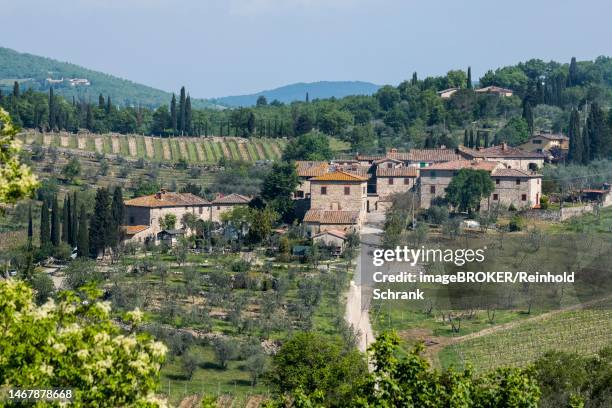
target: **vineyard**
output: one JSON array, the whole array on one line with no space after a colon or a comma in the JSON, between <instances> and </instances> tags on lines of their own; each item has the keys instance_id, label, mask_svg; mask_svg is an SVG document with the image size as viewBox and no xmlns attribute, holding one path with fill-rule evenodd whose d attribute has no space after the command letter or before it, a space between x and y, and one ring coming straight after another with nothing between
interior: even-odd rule
<instances>
[{"instance_id":1,"label":"vineyard","mask_svg":"<svg viewBox=\"0 0 612 408\"><path fill-rule=\"evenodd\" d=\"M177 162L182 159L194 164L216 164L222 159L252 162L263 160L278 160L281 156L287 141L280 139L253 138L249 139L229 137L190 138L184 137L162 138L137 135L73 133L49 133L27 132L20 135L21 140L27 144L39 144L43 146L89 151L107 155L116 155L136 159L142 159L159 162L164 161Z\"/></svg>"},{"instance_id":2,"label":"vineyard","mask_svg":"<svg viewBox=\"0 0 612 408\"><path fill-rule=\"evenodd\" d=\"M461 368L469 363L478 371L485 371L504 366L524 366L532 362L550 350L573 352L589 355L612 343L612 311L607 306L592 310L575 310L560 312L549 316L544 319L532 319L522 322L511 328L467 340L447 347L440 352L439 356L442 366Z\"/></svg>"}]
</instances>

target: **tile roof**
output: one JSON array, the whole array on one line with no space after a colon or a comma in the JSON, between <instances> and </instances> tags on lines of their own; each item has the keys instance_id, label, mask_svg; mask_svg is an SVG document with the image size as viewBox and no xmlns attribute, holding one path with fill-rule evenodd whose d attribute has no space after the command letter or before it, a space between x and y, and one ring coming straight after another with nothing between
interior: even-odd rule
<instances>
[{"instance_id":1,"label":"tile roof","mask_svg":"<svg viewBox=\"0 0 612 408\"><path fill-rule=\"evenodd\" d=\"M155 194L138 197L128 200L123 203L127 206L154 208L161 207L195 206L206 205L210 203L206 200L193 194L189 193L160 192Z\"/></svg>"},{"instance_id":2,"label":"tile roof","mask_svg":"<svg viewBox=\"0 0 612 408\"><path fill-rule=\"evenodd\" d=\"M121 227L123 228L123 229L127 236L128 235L134 235L145 230L149 228L149 226L147 225L126 225Z\"/></svg>"},{"instance_id":3,"label":"tile roof","mask_svg":"<svg viewBox=\"0 0 612 408\"><path fill-rule=\"evenodd\" d=\"M387 156L379 154L373 155L362 155L358 154L356 157L357 160L362 161L373 161L385 158Z\"/></svg>"},{"instance_id":4,"label":"tile roof","mask_svg":"<svg viewBox=\"0 0 612 408\"><path fill-rule=\"evenodd\" d=\"M376 171L376 176L379 177L418 177L418 168L414 167L385 168L378 167Z\"/></svg>"},{"instance_id":5,"label":"tile roof","mask_svg":"<svg viewBox=\"0 0 612 408\"><path fill-rule=\"evenodd\" d=\"M343 181L360 182L367 181L367 177L361 176L362 175L353 174L347 171L341 170L337 170L309 179L312 181Z\"/></svg>"},{"instance_id":6,"label":"tile roof","mask_svg":"<svg viewBox=\"0 0 612 408\"><path fill-rule=\"evenodd\" d=\"M388 162L401 163L401 160L396 159L389 157L385 157L379 160L376 160L372 163L377 164Z\"/></svg>"},{"instance_id":7,"label":"tile roof","mask_svg":"<svg viewBox=\"0 0 612 408\"><path fill-rule=\"evenodd\" d=\"M211 203L216 204L247 204L252 200L249 197L234 193L231 194L223 196L219 196Z\"/></svg>"},{"instance_id":8,"label":"tile roof","mask_svg":"<svg viewBox=\"0 0 612 408\"><path fill-rule=\"evenodd\" d=\"M519 169L499 168L495 168L491 174L491 176L499 177L528 178L537 178L542 176L536 173Z\"/></svg>"},{"instance_id":9,"label":"tile roof","mask_svg":"<svg viewBox=\"0 0 612 408\"><path fill-rule=\"evenodd\" d=\"M436 162L456 160L461 159L454 149L444 148L434 148L432 149L413 149L408 152L398 152L393 149L385 155L358 155L356 159L365 160L376 162L377 161L382 162L389 159L403 161L428 162Z\"/></svg>"},{"instance_id":10,"label":"tile roof","mask_svg":"<svg viewBox=\"0 0 612 408\"><path fill-rule=\"evenodd\" d=\"M372 176L369 172L370 166L352 165L336 165L331 168L333 170L340 170L350 174L356 175L362 177L364 177L368 179Z\"/></svg>"},{"instance_id":11,"label":"tile roof","mask_svg":"<svg viewBox=\"0 0 612 408\"><path fill-rule=\"evenodd\" d=\"M295 163L298 176L303 177L313 177L321 175L328 172L328 163L324 161L296 161Z\"/></svg>"},{"instance_id":12,"label":"tile roof","mask_svg":"<svg viewBox=\"0 0 612 408\"><path fill-rule=\"evenodd\" d=\"M514 92L510 89L504 88L496 86L486 86L488 87L480 88L475 90L476 93L512 93Z\"/></svg>"},{"instance_id":13,"label":"tile roof","mask_svg":"<svg viewBox=\"0 0 612 408\"><path fill-rule=\"evenodd\" d=\"M312 236L312 238L314 238L325 235L331 235L342 239L346 239L346 233L343 231L332 229L330 230L325 230L318 233Z\"/></svg>"},{"instance_id":14,"label":"tile roof","mask_svg":"<svg viewBox=\"0 0 612 408\"><path fill-rule=\"evenodd\" d=\"M421 172L433 170L459 170L465 168L470 168L478 170L484 170L489 172L500 166L500 162L490 161L480 161L460 160L452 161L434 164L424 168L419 169Z\"/></svg>"},{"instance_id":15,"label":"tile roof","mask_svg":"<svg viewBox=\"0 0 612 408\"><path fill-rule=\"evenodd\" d=\"M536 137L541 137L550 140L569 140L569 136L568 138L567 136L560 134L541 133L535 135L530 139L532 139Z\"/></svg>"},{"instance_id":16,"label":"tile roof","mask_svg":"<svg viewBox=\"0 0 612 408\"><path fill-rule=\"evenodd\" d=\"M464 147L460 147L459 150L465 155L474 158L505 158L528 159L532 158L535 159L543 159L546 157L544 154L536 152L531 152L515 147L513 147L502 144L503 145L492 146L487 148L475 149Z\"/></svg>"},{"instance_id":17,"label":"tile roof","mask_svg":"<svg viewBox=\"0 0 612 408\"><path fill-rule=\"evenodd\" d=\"M313 209L307 211L304 217L304 222L307 222L323 224L357 224L359 217L359 211L324 210L311 210Z\"/></svg>"}]
</instances>

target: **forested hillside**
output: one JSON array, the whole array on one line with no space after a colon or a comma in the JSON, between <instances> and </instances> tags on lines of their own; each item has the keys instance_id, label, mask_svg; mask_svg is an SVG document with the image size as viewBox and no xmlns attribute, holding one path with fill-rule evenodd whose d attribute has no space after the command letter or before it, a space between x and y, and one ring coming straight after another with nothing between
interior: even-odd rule
<instances>
[{"instance_id":1,"label":"forested hillside","mask_svg":"<svg viewBox=\"0 0 612 408\"><path fill-rule=\"evenodd\" d=\"M111 97L116 104L124 106L142 106L155 107L167 102L170 97L170 93L144 85L69 63L47 58L19 52L6 48L0 47L0 89L6 90L13 87L14 81L19 81L24 90L30 88L34 90L47 92L49 88L53 87L56 93L70 100L74 97L78 100L95 100L101 92ZM202 100L194 100L194 105L200 107L214 107L212 103ZM86 79L89 83L74 81L70 82L70 79Z\"/></svg>"},{"instance_id":2,"label":"forested hillside","mask_svg":"<svg viewBox=\"0 0 612 408\"><path fill-rule=\"evenodd\" d=\"M384 86L371 96L366 95L295 102L288 104L259 97L255 107L220 110L210 109L197 109L184 88L176 95L169 96L163 105L153 110L145 107L117 107L115 95L99 95L93 103L81 99L67 100L58 96L55 88L44 94L28 89L25 83L15 85L10 93L0 98L0 104L8 110L18 125L28 128L75 131L84 128L97 133L112 132L167 136L188 136L295 137L315 131L340 139L350 144L353 151L366 152L380 152L392 147L400 148L446 146L453 147L460 144L495 143L506 142L514 146L525 142L530 135L538 131L564 132L573 140L569 158L583 163L596 158L605 158L610 156L612 117L609 109L612 99L612 58L600 57L593 61L563 63L534 60L489 71L480 79L479 87L494 85L511 89L513 96L503 96L493 92L479 92L474 88L470 70L453 70L444 76L419 79L417 73L397 86ZM456 87L456 92L447 98L442 98L439 91Z\"/></svg>"}]
</instances>

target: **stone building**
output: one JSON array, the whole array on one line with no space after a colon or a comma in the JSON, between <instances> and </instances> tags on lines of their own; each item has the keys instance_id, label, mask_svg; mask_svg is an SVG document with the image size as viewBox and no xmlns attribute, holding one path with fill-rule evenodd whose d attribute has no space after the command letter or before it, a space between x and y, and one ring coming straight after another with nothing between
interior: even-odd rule
<instances>
[{"instance_id":1,"label":"stone building","mask_svg":"<svg viewBox=\"0 0 612 408\"><path fill-rule=\"evenodd\" d=\"M343 170L336 170L310 179L310 208L314 210L332 210L355 211L366 211L367 187L367 178L356 174L353 174Z\"/></svg>"},{"instance_id":2,"label":"stone building","mask_svg":"<svg viewBox=\"0 0 612 408\"><path fill-rule=\"evenodd\" d=\"M547 155L537 152L531 152L515 147L508 146L505 142L502 144L485 148L479 148L473 149L461 146L458 150L464 160L485 160L501 162L508 168L522 169L528 171L535 171L543 166Z\"/></svg>"},{"instance_id":3,"label":"stone building","mask_svg":"<svg viewBox=\"0 0 612 408\"><path fill-rule=\"evenodd\" d=\"M569 139L566 135L559 134L541 133L533 136L525 143L519 146L521 149L531 152L543 153L545 154L556 148L565 151L569 150Z\"/></svg>"},{"instance_id":4,"label":"stone building","mask_svg":"<svg viewBox=\"0 0 612 408\"><path fill-rule=\"evenodd\" d=\"M214 222L221 222L221 215L226 212L231 211L234 207L239 206L247 206L252 199L249 197L234 193L227 195L219 195L216 199L212 201L211 205L211 209L210 220Z\"/></svg>"},{"instance_id":5,"label":"stone building","mask_svg":"<svg viewBox=\"0 0 612 408\"><path fill-rule=\"evenodd\" d=\"M487 171L491 176L494 185L494 189L490 196L482 200L480 208L485 210L494 205L508 206L513 205L517 208L532 208L538 206L541 195L541 175L521 169L512 169L505 167L502 162L471 160L461 160L452 162L440 163L420 170L420 207L426 209L430 207L435 199L444 197L448 186L453 178L461 169L468 168Z\"/></svg>"},{"instance_id":6,"label":"stone building","mask_svg":"<svg viewBox=\"0 0 612 408\"><path fill-rule=\"evenodd\" d=\"M307 233L310 236L326 231L333 230L347 232L356 231L360 228L362 212L358 211L328 210L309 210L304 217L304 226Z\"/></svg>"}]
</instances>

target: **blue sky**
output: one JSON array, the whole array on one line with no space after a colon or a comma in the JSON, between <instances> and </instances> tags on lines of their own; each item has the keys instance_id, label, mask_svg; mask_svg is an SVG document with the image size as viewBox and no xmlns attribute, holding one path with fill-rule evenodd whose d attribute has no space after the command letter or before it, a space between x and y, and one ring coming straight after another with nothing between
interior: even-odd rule
<instances>
[{"instance_id":1,"label":"blue sky","mask_svg":"<svg viewBox=\"0 0 612 408\"><path fill-rule=\"evenodd\" d=\"M546 60L592 59L599 55L612 55L612 3L608 0L518 0L508 1L484 0L136 0L0 0L3 18L0 27L0 45L18 50L71 62L166 90L177 90L183 84L195 97L211 97L255 92L291 83L324 80L363 80L383 84L397 84L416 70L420 76L442 74L451 69L464 69L471 64L475 79L489 69L536 57Z\"/></svg>"}]
</instances>

